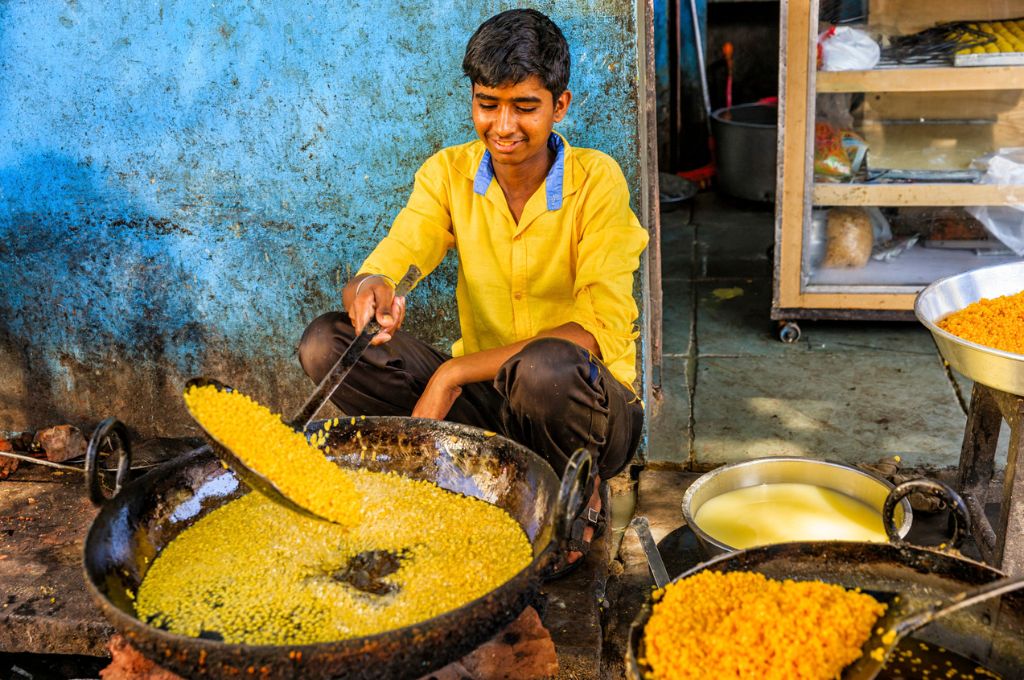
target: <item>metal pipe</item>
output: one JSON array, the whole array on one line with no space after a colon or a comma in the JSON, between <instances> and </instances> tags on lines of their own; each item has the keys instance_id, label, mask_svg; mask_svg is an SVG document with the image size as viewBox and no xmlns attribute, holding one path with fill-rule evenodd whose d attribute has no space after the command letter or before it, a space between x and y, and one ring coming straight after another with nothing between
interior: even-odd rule
<instances>
[{"instance_id":1,"label":"metal pipe","mask_svg":"<svg viewBox=\"0 0 1024 680\"><path fill-rule=\"evenodd\" d=\"M10 452L0 452L0 456L3 456L27 462L51 467L66 470L74 471L79 473L83 472L82 468L53 462L48 460L23 455Z\"/></svg>"},{"instance_id":2,"label":"metal pipe","mask_svg":"<svg viewBox=\"0 0 1024 680\"><path fill-rule=\"evenodd\" d=\"M706 72L705 57L703 41L696 4L696 0L689 0L689 4L694 35L700 76L701 88L704 105L709 136L711 133L711 107Z\"/></svg>"}]
</instances>

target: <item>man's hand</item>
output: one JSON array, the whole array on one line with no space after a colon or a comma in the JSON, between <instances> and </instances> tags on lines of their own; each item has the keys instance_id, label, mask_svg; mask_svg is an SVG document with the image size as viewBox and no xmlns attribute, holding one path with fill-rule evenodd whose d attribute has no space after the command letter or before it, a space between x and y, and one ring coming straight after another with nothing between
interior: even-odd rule
<instances>
[{"instance_id":1,"label":"man's hand","mask_svg":"<svg viewBox=\"0 0 1024 680\"><path fill-rule=\"evenodd\" d=\"M431 418L440 420L445 418L456 400L462 394L462 388L457 376L456 368L458 359L453 359L444 363L435 371L415 406L411 415L415 417Z\"/></svg>"},{"instance_id":2,"label":"man's hand","mask_svg":"<svg viewBox=\"0 0 1024 680\"><path fill-rule=\"evenodd\" d=\"M378 345L389 341L401 326L405 314L406 302L404 297L395 297L393 287L387 278L377 275L360 275L349 281L343 292L343 303L357 335L374 316L383 329L372 340L371 345Z\"/></svg>"}]
</instances>

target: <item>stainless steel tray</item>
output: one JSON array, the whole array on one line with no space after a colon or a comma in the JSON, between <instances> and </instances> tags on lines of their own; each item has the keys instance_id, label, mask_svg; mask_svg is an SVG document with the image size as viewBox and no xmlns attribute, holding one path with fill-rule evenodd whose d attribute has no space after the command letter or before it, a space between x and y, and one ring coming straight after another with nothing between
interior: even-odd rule
<instances>
[{"instance_id":1,"label":"stainless steel tray","mask_svg":"<svg viewBox=\"0 0 1024 680\"><path fill-rule=\"evenodd\" d=\"M1024 65L1024 53L1020 52L1001 52L999 53L971 54L959 55L954 56L954 66L959 67L986 66L1011 66Z\"/></svg>"},{"instance_id":2,"label":"stainless steel tray","mask_svg":"<svg viewBox=\"0 0 1024 680\"><path fill-rule=\"evenodd\" d=\"M934 282L919 293L914 306L915 315L930 331L941 354L954 369L972 380L995 389L1017 395L1024 395L1024 355L998 350L965 340L939 328L936 323L951 313L981 299L1014 294L1024 290L1024 260L1021 261L981 268L944 278Z\"/></svg>"}]
</instances>

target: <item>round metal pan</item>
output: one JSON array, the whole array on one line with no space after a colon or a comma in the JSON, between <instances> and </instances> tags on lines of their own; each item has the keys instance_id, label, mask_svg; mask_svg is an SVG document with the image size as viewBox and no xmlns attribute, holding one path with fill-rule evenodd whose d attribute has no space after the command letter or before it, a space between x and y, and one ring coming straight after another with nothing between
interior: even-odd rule
<instances>
[{"instance_id":1,"label":"round metal pan","mask_svg":"<svg viewBox=\"0 0 1024 680\"><path fill-rule=\"evenodd\" d=\"M723 466L704 474L689 486L682 501L682 513L688 527L692 529L705 555L710 557L737 549L710 536L696 520L696 514L705 502L724 493L738 489L763 484L790 483L804 483L826 488L846 495L876 509L881 517L887 497L894 487L887 480L846 464L792 456L759 458ZM904 499L897 506L894 517L898 538L904 538L909 531L912 521L912 512L909 501Z\"/></svg>"},{"instance_id":2,"label":"round metal pan","mask_svg":"<svg viewBox=\"0 0 1024 680\"><path fill-rule=\"evenodd\" d=\"M721 572L754 571L774 579L816 580L852 588L905 593L911 607L932 601L938 596L949 596L1003 577L1002 572L968 559L924 548L880 543L842 542L803 542L771 545L722 555L699 565L677 577L673 582L705 570ZM916 639L953 651L1006 678L1020 678L1024 672L1024 595L1019 591L938 620L914 634ZM652 602L650 596L631 626L627 656L627 668L631 678L641 680L650 669L642 664L645 626L652 613Z\"/></svg>"},{"instance_id":3,"label":"round metal pan","mask_svg":"<svg viewBox=\"0 0 1024 680\"><path fill-rule=\"evenodd\" d=\"M1024 394L1024 355L999 350L962 339L938 327L937 323L946 316L984 298L991 298L1014 294L1024 290L1024 261L976 269L941 279L927 286L916 298L914 309L916 317L931 333L942 356L957 371L978 383L1015 395Z\"/></svg>"},{"instance_id":4,"label":"round metal pan","mask_svg":"<svg viewBox=\"0 0 1024 680\"><path fill-rule=\"evenodd\" d=\"M176 536L211 511L249 492L248 488L205 447L156 468L128 484L102 506L89 531L83 548L86 583L102 612L130 643L156 662L186 677L331 678L418 678L465 655L514 619L538 592L542 575L557 555L556 548L582 498L582 488L589 471L590 455L578 451L561 482L550 466L536 454L514 442L476 428L434 420L393 417L360 417L331 426L327 442L338 465L399 473L414 478L431 480L444 488L490 502L506 510L521 526L533 546L534 558L530 565L504 584L464 606L418 624L370 636L327 643L288 646L232 644L177 635L146 624L136 618L132 599L154 559Z\"/></svg>"}]
</instances>

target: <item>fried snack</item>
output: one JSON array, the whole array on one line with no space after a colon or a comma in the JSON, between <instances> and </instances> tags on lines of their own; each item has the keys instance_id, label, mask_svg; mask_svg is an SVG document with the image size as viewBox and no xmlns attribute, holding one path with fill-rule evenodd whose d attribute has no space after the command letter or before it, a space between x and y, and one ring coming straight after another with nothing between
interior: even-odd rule
<instances>
[{"instance_id":1,"label":"fried snack","mask_svg":"<svg viewBox=\"0 0 1024 680\"><path fill-rule=\"evenodd\" d=\"M253 492L213 510L165 547L146 574L136 596L136 614L141 620L179 634L247 644L306 644L366 636L421 622L466 604L508 581L533 561L531 544L517 522L501 508L480 500L446 491L430 482L387 473L360 470L348 472L355 490L364 501L361 523L348 529L292 512Z\"/></svg>"},{"instance_id":2,"label":"fried snack","mask_svg":"<svg viewBox=\"0 0 1024 680\"><path fill-rule=\"evenodd\" d=\"M183 395L189 410L206 431L252 469L270 480L287 497L300 506L328 520L348 526L358 523L361 514L362 498L355 491L351 473L330 462L319 449L311 444L304 435L284 423L281 417L242 393L223 391L211 385L190 387Z\"/></svg>"},{"instance_id":3,"label":"fried snack","mask_svg":"<svg viewBox=\"0 0 1024 680\"><path fill-rule=\"evenodd\" d=\"M843 668L861 655L861 646L869 637L873 624L885 610L885 605L862 593L816 581L777 581L752 572L724 573L705 571L671 584L661 591L645 630L645 657L655 680L676 680L726 677L763 680L829 680L838 676Z\"/></svg>"},{"instance_id":4,"label":"fried snack","mask_svg":"<svg viewBox=\"0 0 1024 680\"><path fill-rule=\"evenodd\" d=\"M1024 291L1015 294L993 298L984 298L944 318L937 323L939 327L965 340L1003 351L1024 354Z\"/></svg>"}]
</instances>

